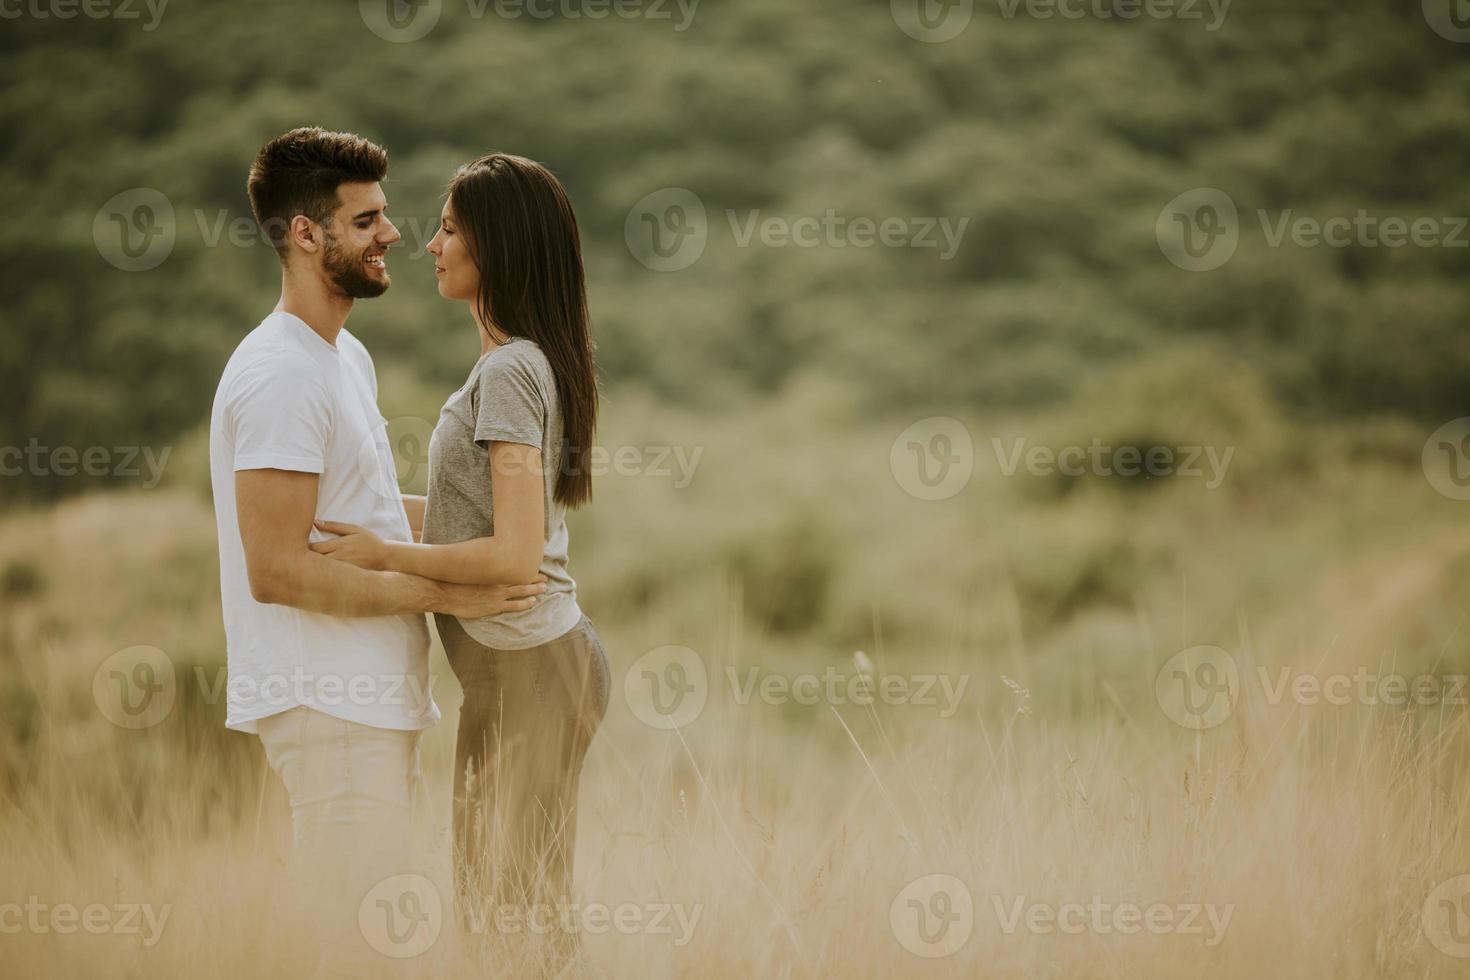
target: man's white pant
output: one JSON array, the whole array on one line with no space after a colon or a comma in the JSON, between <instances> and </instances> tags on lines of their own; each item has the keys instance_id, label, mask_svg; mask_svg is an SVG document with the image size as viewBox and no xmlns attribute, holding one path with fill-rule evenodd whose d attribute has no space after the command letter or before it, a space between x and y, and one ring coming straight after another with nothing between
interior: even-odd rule
<instances>
[{"instance_id":1,"label":"man's white pant","mask_svg":"<svg viewBox=\"0 0 1470 980\"><path fill-rule=\"evenodd\" d=\"M376 728L347 721L300 706L258 721L257 730L271 766L284 782L292 811L293 835L291 870L293 889L303 908L320 927L324 955L331 959L372 957L358 923L359 907L371 889L388 877L413 872L411 831L413 802L420 775L419 732Z\"/></svg>"}]
</instances>

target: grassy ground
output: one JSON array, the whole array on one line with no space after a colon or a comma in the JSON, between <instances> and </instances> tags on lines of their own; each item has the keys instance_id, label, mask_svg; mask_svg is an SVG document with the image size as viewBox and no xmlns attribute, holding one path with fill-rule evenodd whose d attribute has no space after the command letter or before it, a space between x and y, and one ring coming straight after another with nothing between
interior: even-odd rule
<instances>
[{"instance_id":1,"label":"grassy ground","mask_svg":"<svg viewBox=\"0 0 1470 980\"><path fill-rule=\"evenodd\" d=\"M888 469L890 444L909 421L860 425L837 392L821 392L722 422L672 416L630 397L609 412L607 445L704 447L696 477L686 488L650 474L603 477L594 509L575 518L573 570L614 662L614 701L586 765L577 872L583 902L666 909L663 923L584 936L591 973L620 976L1156 976L1447 977L1463 975L1456 876L1470 870L1467 709L1448 686L1427 704L1329 703L1281 685L1363 671L1448 679L1470 670L1460 599L1470 581L1470 545L1457 508L1425 482L1412 433L1282 430L1274 420L1229 416L1214 440L1240 447L1229 478L1216 490L1178 478L1152 486L1003 474L991 450L991 434L1086 444L1090 409L1027 424L971 419L976 471L964 491L945 501L915 500ZM209 684L223 661L213 521L185 446L159 490L96 496L0 518L0 902L171 906L157 935L23 928L0 935L7 974L65 976L292 975L312 938L279 901L288 813L253 737L227 732ZM140 644L160 649L176 674L177 701L163 722L139 731L117 727L100 710L93 677L109 655ZM427 736L418 846L443 896L448 890L447 806L458 690L436 645L432 663L445 720ZM1223 648L1238 680L1227 716L1205 731L1176 725L1158 673L1175 653L1201 643ZM462 937L447 914L435 943L403 967L409 976L524 975L541 947L501 933ZM693 649L707 672L704 711L678 731L653 728L640 688L645 652L673 644ZM840 678L936 678L929 702L857 704L844 687L809 704L744 691L830 670ZM1128 902L1155 918L1129 935Z\"/></svg>"}]
</instances>

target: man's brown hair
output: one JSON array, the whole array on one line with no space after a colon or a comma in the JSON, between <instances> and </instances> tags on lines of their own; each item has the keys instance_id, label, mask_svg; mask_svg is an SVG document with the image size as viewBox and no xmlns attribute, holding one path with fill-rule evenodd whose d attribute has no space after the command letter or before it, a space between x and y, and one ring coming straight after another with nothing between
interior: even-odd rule
<instances>
[{"instance_id":1,"label":"man's brown hair","mask_svg":"<svg viewBox=\"0 0 1470 980\"><path fill-rule=\"evenodd\" d=\"M263 232L284 260L289 226L297 214L323 225L340 204L336 191L343 182L380 182L386 175L388 163L386 150L370 141L354 134L326 131L318 127L298 127L264 144L251 166L246 184L254 215Z\"/></svg>"}]
</instances>

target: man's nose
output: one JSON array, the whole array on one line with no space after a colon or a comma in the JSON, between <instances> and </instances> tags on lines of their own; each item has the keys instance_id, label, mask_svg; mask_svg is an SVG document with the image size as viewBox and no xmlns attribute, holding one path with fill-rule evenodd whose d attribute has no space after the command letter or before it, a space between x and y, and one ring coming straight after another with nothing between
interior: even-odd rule
<instances>
[{"instance_id":1,"label":"man's nose","mask_svg":"<svg viewBox=\"0 0 1470 980\"><path fill-rule=\"evenodd\" d=\"M401 234L391 220L384 218L386 229L386 234L380 237L381 244L392 244L401 240Z\"/></svg>"}]
</instances>

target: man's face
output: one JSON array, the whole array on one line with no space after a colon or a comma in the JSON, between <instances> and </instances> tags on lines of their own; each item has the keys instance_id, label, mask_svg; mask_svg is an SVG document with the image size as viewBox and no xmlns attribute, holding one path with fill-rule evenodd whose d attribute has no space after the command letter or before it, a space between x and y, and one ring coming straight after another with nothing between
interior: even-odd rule
<instances>
[{"instance_id":1,"label":"man's face","mask_svg":"<svg viewBox=\"0 0 1470 980\"><path fill-rule=\"evenodd\" d=\"M340 204L324 227L325 243L323 254L323 272L330 284L351 299L374 298L383 294L392 282L386 268L386 252L389 246L401 239L399 231L386 216L386 198L378 182L366 183L344 183L336 189Z\"/></svg>"}]
</instances>

